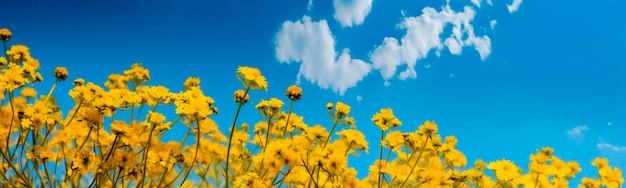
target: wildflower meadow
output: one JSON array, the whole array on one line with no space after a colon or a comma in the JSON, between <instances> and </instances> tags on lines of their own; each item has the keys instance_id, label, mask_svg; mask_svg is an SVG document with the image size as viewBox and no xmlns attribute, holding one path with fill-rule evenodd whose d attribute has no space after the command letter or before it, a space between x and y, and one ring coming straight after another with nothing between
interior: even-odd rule
<instances>
[{"instance_id":1,"label":"wildflower meadow","mask_svg":"<svg viewBox=\"0 0 626 188\"><path fill-rule=\"evenodd\" d=\"M31 54L27 46L11 40L12 34L9 29L5 28L0 30L4 52L0 58L0 105L0 121L1 187L290 187L509 187L554 188L569 187L622 187L624 182L622 170L614 166L605 158L596 158L591 164L596 167L598 177L583 177L578 181L573 181L581 171L580 162L560 160L559 152L549 147L539 148L529 155L530 163L516 164L509 160L484 161L480 159L468 159L456 146L459 140L452 135L440 135L438 129L448 129L434 120L422 122L405 122L395 116L392 108L383 108L371 115L371 122L355 122L350 105L339 101L334 101L317 110L327 111L331 124L309 125L303 121L307 111L296 112L292 109L301 100L306 100L307 94L297 85L272 86L284 89L284 95L260 101L250 101L250 95L268 90L268 83L261 70L254 67L240 66L229 79L238 79L242 87L233 92L233 101L220 101L219 105L234 105L237 110L231 124L218 125L211 118L219 112L215 101L199 87L202 78L190 77L183 83L184 91L172 91L166 86L150 82L151 72L136 62L123 72L111 73L105 83L93 83L79 78L67 81L72 71L60 66L52 72L37 72L41 66L56 66L36 60L37 54ZM356 171L348 157L362 155L375 155L378 159L370 162L368 171ZM240 122L237 118L251 115L240 113L242 108L256 108L263 118L255 122ZM75 102L69 111L62 111L55 97L68 94ZM178 140L165 140L161 135L174 129L185 129L186 133ZM43 81L55 83L46 91L35 90L33 86ZM375 127L380 130L378 135L364 135L361 127ZM58 84L74 84L70 91L54 91ZM408 125L419 128L403 133L396 129ZM161 106L172 106L175 112L165 111ZM379 153L370 153L369 148L381 148ZM366 174L365 178L358 178L357 174ZM524 172L521 167L526 165L529 170Z\"/></svg>"}]
</instances>

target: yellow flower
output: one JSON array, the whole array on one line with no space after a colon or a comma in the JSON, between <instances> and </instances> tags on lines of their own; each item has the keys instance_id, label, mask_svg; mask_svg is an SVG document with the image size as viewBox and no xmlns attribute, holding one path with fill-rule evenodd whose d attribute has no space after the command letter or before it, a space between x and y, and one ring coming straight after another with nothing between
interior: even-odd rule
<instances>
[{"instance_id":1,"label":"yellow flower","mask_svg":"<svg viewBox=\"0 0 626 188\"><path fill-rule=\"evenodd\" d=\"M545 155L549 157L553 155L554 151L554 149L550 147L545 147L543 148L542 148L541 152Z\"/></svg>"},{"instance_id":2,"label":"yellow flower","mask_svg":"<svg viewBox=\"0 0 626 188\"><path fill-rule=\"evenodd\" d=\"M125 121L114 120L110 125L111 131L114 134L119 135L123 137L130 136L128 135L132 134L132 128L127 125Z\"/></svg>"},{"instance_id":3,"label":"yellow flower","mask_svg":"<svg viewBox=\"0 0 626 188\"><path fill-rule=\"evenodd\" d=\"M326 130L325 128L318 124L314 125L316 126L306 128L304 134L303 134L309 141L313 142L317 141L320 142L324 142L326 138L327 138L329 134Z\"/></svg>"},{"instance_id":4,"label":"yellow flower","mask_svg":"<svg viewBox=\"0 0 626 188\"><path fill-rule=\"evenodd\" d=\"M285 93L286 96L291 100L300 100L302 96L302 88L299 87L295 85L292 85L288 87L286 92Z\"/></svg>"},{"instance_id":5,"label":"yellow flower","mask_svg":"<svg viewBox=\"0 0 626 188\"><path fill-rule=\"evenodd\" d=\"M274 117L274 115L276 115L280 112L280 108L285 104L282 101L276 98L272 98L269 100L263 100L256 105L255 108L257 108L263 116L270 117Z\"/></svg>"},{"instance_id":6,"label":"yellow flower","mask_svg":"<svg viewBox=\"0 0 626 188\"><path fill-rule=\"evenodd\" d=\"M104 85L111 90L116 89L128 89L127 82L128 82L127 78L123 75L119 74L110 74L107 81L105 81Z\"/></svg>"},{"instance_id":7,"label":"yellow flower","mask_svg":"<svg viewBox=\"0 0 626 188\"><path fill-rule=\"evenodd\" d=\"M599 188L601 184L599 180L585 177L583 177L582 182L578 187L581 188Z\"/></svg>"},{"instance_id":8,"label":"yellow flower","mask_svg":"<svg viewBox=\"0 0 626 188\"><path fill-rule=\"evenodd\" d=\"M24 45L13 45L10 50L6 51L7 57L9 62L12 63L19 64L24 61L32 60L32 58L28 47Z\"/></svg>"},{"instance_id":9,"label":"yellow flower","mask_svg":"<svg viewBox=\"0 0 626 188\"><path fill-rule=\"evenodd\" d=\"M263 89L263 90L267 91L268 84L265 77L262 75L259 69L246 66L240 66L237 70L237 77L244 87L248 89L257 90Z\"/></svg>"},{"instance_id":10,"label":"yellow flower","mask_svg":"<svg viewBox=\"0 0 626 188\"><path fill-rule=\"evenodd\" d=\"M461 167L465 167L467 164L467 160L465 155L460 151L456 149L453 149L447 153L446 154L444 160L446 164L450 166Z\"/></svg>"},{"instance_id":11,"label":"yellow flower","mask_svg":"<svg viewBox=\"0 0 626 188\"><path fill-rule=\"evenodd\" d=\"M200 79L195 77L191 77L187 78L183 85L185 89L186 90L190 90L194 88L200 88Z\"/></svg>"},{"instance_id":12,"label":"yellow flower","mask_svg":"<svg viewBox=\"0 0 626 188\"><path fill-rule=\"evenodd\" d=\"M67 78L69 74L68 73L67 69L64 67L57 67L54 71L53 73L56 78L62 81L65 81Z\"/></svg>"},{"instance_id":13,"label":"yellow flower","mask_svg":"<svg viewBox=\"0 0 626 188\"><path fill-rule=\"evenodd\" d=\"M83 86L85 82L84 79L80 78L78 78L74 80L73 83L75 86Z\"/></svg>"},{"instance_id":14,"label":"yellow flower","mask_svg":"<svg viewBox=\"0 0 626 188\"><path fill-rule=\"evenodd\" d=\"M405 139L403 135L400 131L393 131L385 136L385 139L382 146L387 147L396 152L400 152L402 151L402 147L405 143Z\"/></svg>"},{"instance_id":15,"label":"yellow flower","mask_svg":"<svg viewBox=\"0 0 626 188\"><path fill-rule=\"evenodd\" d=\"M603 168L607 166L608 166L608 160L606 158L602 158L596 157L592 163L592 165L597 167L598 168Z\"/></svg>"},{"instance_id":16,"label":"yellow flower","mask_svg":"<svg viewBox=\"0 0 626 188\"><path fill-rule=\"evenodd\" d=\"M487 164L482 160L481 159L477 159L476 161L475 159L474 165L477 170L482 171L486 168Z\"/></svg>"},{"instance_id":17,"label":"yellow flower","mask_svg":"<svg viewBox=\"0 0 626 188\"><path fill-rule=\"evenodd\" d=\"M345 116L349 114L351 109L350 106L347 105L341 102L337 102L336 105L336 113L338 118ZM328 108L328 105L327 106Z\"/></svg>"},{"instance_id":18,"label":"yellow flower","mask_svg":"<svg viewBox=\"0 0 626 188\"><path fill-rule=\"evenodd\" d=\"M347 157L341 153L336 152L336 153L331 154L324 162L325 170L327 170L329 174L333 175L337 175L347 168Z\"/></svg>"},{"instance_id":19,"label":"yellow flower","mask_svg":"<svg viewBox=\"0 0 626 188\"><path fill-rule=\"evenodd\" d=\"M329 103L326 104L326 108L329 110L331 110L333 108L333 104L329 102Z\"/></svg>"},{"instance_id":20,"label":"yellow flower","mask_svg":"<svg viewBox=\"0 0 626 188\"><path fill-rule=\"evenodd\" d=\"M578 163L574 161L569 161L571 162L567 162L567 165L570 170L569 169L569 173L567 173L565 177L569 179L574 178L578 172L580 172L582 170Z\"/></svg>"},{"instance_id":21,"label":"yellow flower","mask_svg":"<svg viewBox=\"0 0 626 188\"><path fill-rule=\"evenodd\" d=\"M23 77L23 69L17 64L9 64L9 69L5 70L2 71L3 79L1 80L2 84L8 91L12 91L17 89L21 87L26 84L28 80Z\"/></svg>"},{"instance_id":22,"label":"yellow flower","mask_svg":"<svg viewBox=\"0 0 626 188\"><path fill-rule=\"evenodd\" d=\"M365 135L361 132L357 130L353 129L347 129L339 131L335 135L339 135L341 140L343 140L346 145L350 146L349 150L350 149L359 149L368 152L368 143L366 139L365 140Z\"/></svg>"},{"instance_id":23,"label":"yellow flower","mask_svg":"<svg viewBox=\"0 0 626 188\"><path fill-rule=\"evenodd\" d=\"M9 41L12 36L12 33L7 28L4 28L0 29L0 39L4 41Z\"/></svg>"},{"instance_id":24,"label":"yellow flower","mask_svg":"<svg viewBox=\"0 0 626 188\"><path fill-rule=\"evenodd\" d=\"M356 128L355 124L355 120L354 117L345 117L344 119L345 123L344 121L345 124L350 126L350 128Z\"/></svg>"},{"instance_id":25,"label":"yellow flower","mask_svg":"<svg viewBox=\"0 0 626 188\"><path fill-rule=\"evenodd\" d=\"M234 96L234 101L238 103L244 103L248 102L249 98L249 95L245 93L245 91L240 89L240 90L235 91Z\"/></svg>"},{"instance_id":26,"label":"yellow flower","mask_svg":"<svg viewBox=\"0 0 626 188\"><path fill-rule=\"evenodd\" d=\"M7 60L5 57L0 57L0 70L4 70L6 68Z\"/></svg>"},{"instance_id":27,"label":"yellow flower","mask_svg":"<svg viewBox=\"0 0 626 188\"><path fill-rule=\"evenodd\" d=\"M23 88L20 93L23 96L27 98L32 98L36 97L37 93L37 92L34 88L30 87L25 87L27 88Z\"/></svg>"},{"instance_id":28,"label":"yellow flower","mask_svg":"<svg viewBox=\"0 0 626 188\"><path fill-rule=\"evenodd\" d=\"M419 126L419 131L427 135L431 135L436 134L438 129L437 124L433 121L425 121L423 125Z\"/></svg>"},{"instance_id":29,"label":"yellow flower","mask_svg":"<svg viewBox=\"0 0 626 188\"><path fill-rule=\"evenodd\" d=\"M82 150L76 152L73 157L71 161L71 169L74 170L79 170L82 175L86 175L88 171L91 171L95 169L97 157L96 157L95 153L91 152L90 151L86 149L82 149Z\"/></svg>"},{"instance_id":30,"label":"yellow flower","mask_svg":"<svg viewBox=\"0 0 626 188\"><path fill-rule=\"evenodd\" d=\"M375 125L381 129L381 130L385 131L393 127L397 127L401 125L402 124L400 120L395 117L391 108L383 108L373 116L371 120L375 123Z\"/></svg>"},{"instance_id":31,"label":"yellow flower","mask_svg":"<svg viewBox=\"0 0 626 188\"><path fill-rule=\"evenodd\" d=\"M149 70L144 68L139 63L135 63L131 66L131 70L124 70L124 75L128 81L134 82L135 86L137 86L144 83L149 80L150 80L150 77Z\"/></svg>"},{"instance_id":32,"label":"yellow flower","mask_svg":"<svg viewBox=\"0 0 626 188\"><path fill-rule=\"evenodd\" d=\"M496 178L499 181L504 181L504 182L513 180L516 178L520 177L520 172L518 167L512 162L508 160L504 159L503 160L499 160L494 162L489 163L487 167L495 172Z\"/></svg>"}]
</instances>

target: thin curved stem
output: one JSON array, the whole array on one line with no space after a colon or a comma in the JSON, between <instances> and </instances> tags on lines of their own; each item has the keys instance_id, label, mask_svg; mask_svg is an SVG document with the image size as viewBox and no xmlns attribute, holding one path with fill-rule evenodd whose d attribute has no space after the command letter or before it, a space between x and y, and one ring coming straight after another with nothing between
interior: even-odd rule
<instances>
[{"instance_id":1,"label":"thin curved stem","mask_svg":"<svg viewBox=\"0 0 626 188\"><path fill-rule=\"evenodd\" d=\"M47 96L46 97L46 101L45 99L43 106L44 104L44 108L46 106L48 101L56 87L59 80L59 78L56 78L56 79L49 92Z\"/></svg>"},{"instance_id":2,"label":"thin curved stem","mask_svg":"<svg viewBox=\"0 0 626 188\"><path fill-rule=\"evenodd\" d=\"M200 122L199 118L196 122L198 131L197 129L196 133L197 137L196 150L191 164L179 186L182 186L186 180L189 174L193 168L197 159L197 156L199 152L200 146L200 141L202 134L201 136L200 129Z\"/></svg>"},{"instance_id":3,"label":"thin curved stem","mask_svg":"<svg viewBox=\"0 0 626 188\"><path fill-rule=\"evenodd\" d=\"M378 188L381 188L382 186L382 179L384 175L383 175L381 171L382 171L382 158L383 146L382 142L383 142L385 130L381 130L381 142L380 146L379 159L380 163L378 175L379 175L378 182Z\"/></svg>"},{"instance_id":4,"label":"thin curved stem","mask_svg":"<svg viewBox=\"0 0 626 188\"><path fill-rule=\"evenodd\" d=\"M425 147L427 143L429 140L430 136L429 135L426 139L426 140L422 146L422 150L420 151L414 164L409 172L409 173L403 182L400 186L401 187L403 187L407 182L409 178L412 174L420 159L425 149ZM406 160L408 161L407 162L411 159L410 158Z\"/></svg>"},{"instance_id":5,"label":"thin curved stem","mask_svg":"<svg viewBox=\"0 0 626 188\"><path fill-rule=\"evenodd\" d=\"M242 101L240 101L235 115L233 123L230 130L229 137L228 147L227 151L225 171L225 182L226 188L229 188L229 163L231 146L232 142L232 138L234 133L234 129L235 129L238 116L242 107L244 103L243 99ZM248 87L243 95L246 96L250 89L250 87Z\"/></svg>"},{"instance_id":6,"label":"thin curved stem","mask_svg":"<svg viewBox=\"0 0 626 188\"><path fill-rule=\"evenodd\" d=\"M284 138L288 128L289 124L290 116L292 112L293 105L295 100L291 100L288 114L287 115L286 123L285 124L285 128L283 132L281 137Z\"/></svg>"}]
</instances>

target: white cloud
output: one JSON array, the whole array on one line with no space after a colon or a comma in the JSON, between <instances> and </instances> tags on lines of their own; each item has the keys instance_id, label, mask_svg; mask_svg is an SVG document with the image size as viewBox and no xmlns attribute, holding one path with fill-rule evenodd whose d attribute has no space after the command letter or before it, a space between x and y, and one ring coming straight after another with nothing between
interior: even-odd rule
<instances>
[{"instance_id":1,"label":"white cloud","mask_svg":"<svg viewBox=\"0 0 626 188\"><path fill-rule=\"evenodd\" d=\"M416 78L417 74L414 69L415 65L418 60L426 58L431 50L435 49L437 56L443 48L447 47L451 54L460 55L463 47L472 46L479 52L481 60L485 60L491 54L491 42L489 36L475 36L473 26L469 23L474 19L476 12L471 7L466 6L463 12L457 12L451 9L450 5L446 5L439 12L433 8L429 7L423 9L421 16L411 17L406 17L402 22L398 24L398 29L406 29L406 34L399 40L392 37L388 37L384 38L382 44L376 47L370 54L370 60L374 69L379 70L387 85L389 79L396 75L397 68L406 64L406 70L402 71L398 76L399 80L404 80L408 78ZM452 34L444 40L440 38L448 24L452 25Z\"/></svg>"},{"instance_id":2,"label":"white cloud","mask_svg":"<svg viewBox=\"0 0 626 188\"><path fill-rule=\"evenodd\" d=\"M480 5L482 1L483 0L471 0L472 3L479 8L482 7Z\"/></svg>"},{"instance_id":3,"label":"white cloud","mask_svg":"<svg viewBox=\"0 0 626 188\"><path fill-rule=\"evenodd\" d=\"M349 49L344 49L339 53L335 51L335 40L329 28L326 20L322 20L315 22L308 16L304 16L302 19L294 22L285 20L275 37L275 57L282 63L300 63L300 68L297 77L297 83L302 77L312 83L316 84L323 89L331 88L333 91L343 95L348 88L355 87L357 83L370 73L371 69L371 65L359 59L352 59L349 53Z\"/></svg>"},{"instance_id":4,"label":"white cloud","mask_svg":"<svg viewBox=\"0 0 626 188\"><path fill-rule=\"evenodd\" d=\"M585 125L581 125L583 126L578 126L566 131L567 136L573 139L581 140L584 136L584 132L589 130L589 128Z\"/></svg>"},{"instance_id":5,"label":"white cloud","mask_svg":"<svg viewBox=\"0 0 626 188\"><path fill-rule=\"evenodd\" d=\"M342 27L351 27L354 25L359 25L363 23L366 16L370 13L372 6L372 0L334 0L333 3L335 11L334 18L340 23Z\"/></svg>"},{"instance_id":6,"label":"white cloud","mask_svg":"<svg viewBox=\"0 0 626 188\"><path fill-rule=\"evenodd\" d=\"M606 149L614 151L626 151L626 146L619 146L615 145L605 142L601 142L597 144L597 148L600 149Z\"/></svg>"},{"instance_id":7,"label":"white cloud","mask_svg":"<svg viewBox=\"0 0 626 188\"><path fill-rule=\"evenodd\" d=\"M490 26L492 30L494 29L497 23L497 21L495 20L491 20L490 22Z\"/></svg>"},{"instance_id":8,"label":"white cloud","mask_svg":"<svg viewBox=\"0 0 626 188\"><path fill-rule=\"evenodd\" d=\"M481 3L484 1L482 0L471 0L472 3L479 8L481 8ZM492 5L492 0L487 0L485 1L488 5Z\"/></svg>"},{"instance_id":9,"label":"white cloud","mask_svg":"<svg viewBox=\"0 0 626 188\"><path fill-rule=\"evenodd\" d=\"M427 69L429 69L431 66L431 64L426 64L423 66Z\"/></svg>"},{"instance_id":10,"label":"white cloud","mask_svg":"<svg viewBox=\"0 0 626 188\"><path fill-rule=\"evenodd\" d=\"M511 13L518 11L519 7L523 0L513 0L512 4L507 4L507 8L510 14Z\"/></svg>"},{"instance_id":11,"label":"white cloud","mask_svg":"<svg viewBox=\"0 0 626 188\"><path fill-rule=\"evenodd\" d=\"M363 97L359 95L357 95L356 98L357 101L359 102L363 100Z\"/></svg>"},{"instance_id":12,"label":"white cloud","mask_svg":"<svg viewBox=\"0 0 626 188\"><path fill-rule=\"evenodd\" d=\"M313 1L311 0L308 1L307 10L309 10L310 11L313 7Z\"/></svg>"}]
</instances>

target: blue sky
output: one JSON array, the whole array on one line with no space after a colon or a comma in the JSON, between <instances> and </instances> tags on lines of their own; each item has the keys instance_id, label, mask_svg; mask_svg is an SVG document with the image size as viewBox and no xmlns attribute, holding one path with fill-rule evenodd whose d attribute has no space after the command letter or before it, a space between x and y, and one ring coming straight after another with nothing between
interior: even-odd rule
<instances>
[{"instance_id":1,"label":"blue sky","mask_svg":"<svg viewBox=\"0 0 626 188\"><path fill-rule=\"evenodd\" d=\"M295 113L305 116L305 123L331 125L323 106L328 102L342 101L350 105L359 129L365 132L370 144L370 154L349 161L362 175L378 153L379 131L370 119L381 107L391 107L403 123L402 130L410 131L426 120L434 120L439 124L441 135L455 135L459 140L458 148L466 154L470 162L478 158L490 161L502 158L513 159L518 165L527 166L529 154L544 146L555 147L555 154L566 160L578 160L583 168L583 174L596 175L589 163L595 156L608 157L611 164L626 168L626 142L623 138L626 128L626 64L626 25L621 22L621 8L626 4L616 1L597 2L587 1L492 1L485 0L417 1L363 0L342 1L292 0L258 1L235 0L231 1L180 0L172 1L117 0L63 1L7 0L0 9L0 27L8 27L13 33L12 43L28 44L34 57L40 60L45 82L39 86L43 92L52 84L53 77L49 75L56 66L66 66L70 72L69 81L79 77L102 85L109 73L120 73L136 62L140 62L151 71L152 79L149 83L166 85L174 91L181 91L183 81L190 76L201 77L204 91L216 100L221 113L214 118L223 129L232 121L236 106L232 101L232 92L241 87L234 75L238 65L258 66L269 81L269 92L256 92L250 97L253 104L264 98L281 96L289 84L297 84L304 88L304 98L294 106ZM67 111L73 104L66 94L72 85L68 82L60 85L55 92ZM251 104L244 108L242 120L253 124L261 117ZM182 128L170 135L184 134Z\"/></svg>"}]
</instances>

